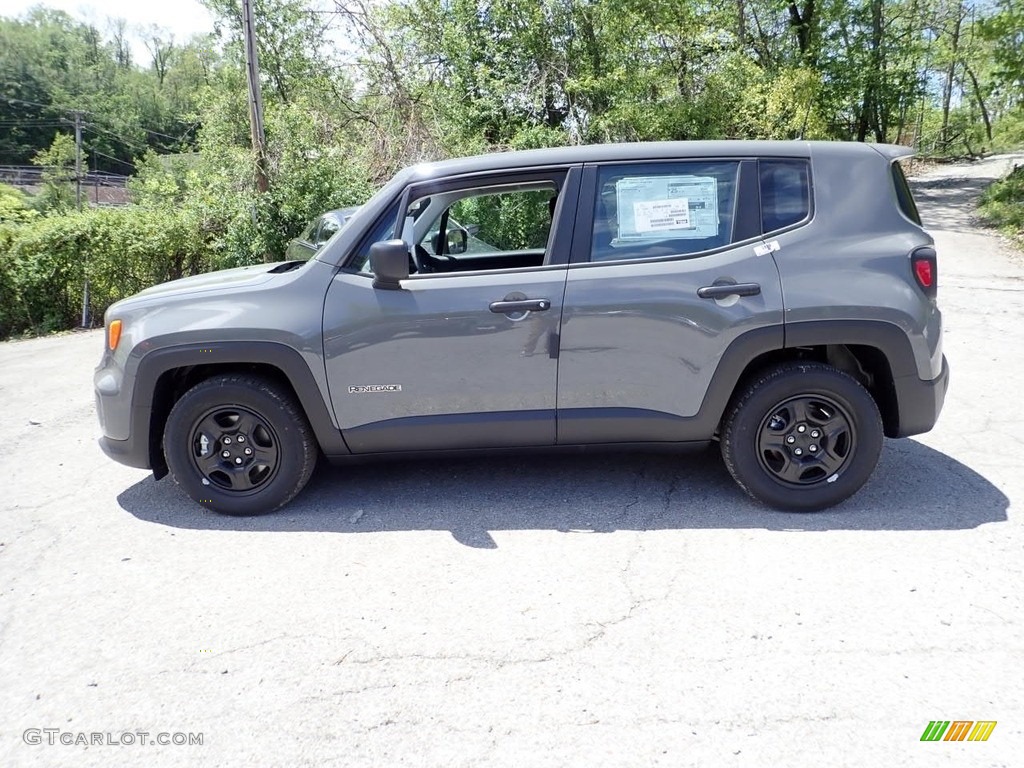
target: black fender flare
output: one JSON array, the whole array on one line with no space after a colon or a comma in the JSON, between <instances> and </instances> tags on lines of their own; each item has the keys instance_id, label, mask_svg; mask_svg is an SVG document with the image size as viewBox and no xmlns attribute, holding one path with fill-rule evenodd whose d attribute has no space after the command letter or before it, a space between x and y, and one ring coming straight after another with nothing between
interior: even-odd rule
<instances>
[{"instance_id":1,"label":"black fender flare","mask_svg":"<svg viewBox=\"0 0 1024 768\"><path fill-rule=\"evenodd\" d=\"M909 388L920 383L912 346L906 333L894 323L875 320L837 320L788 321L784 325L761 328L746 332L733 340L722 356L697 415L693 417L691 428L698 434L711 434L716 430L738 385L752 362L762 355L805 347L840 345L855 345L876 348L886 357L893 378L898 414L904 415L910 399ZM909 420L901 417L900 435L910 428Z\"/></svg>"},{"instance_id":2,"label":"black fender flare","mask_svg":"<svg viewBox=\"0 0 1024 768\"><path fill-rule=\"evenodd\" d=\"M349 450L336 424L327 401L306 361L298 351L286 344L270 341L219 341L203 343L189 342L140 352L135 366L132 405L131 432L134 443L148 445L150 462L159 477L162 468L161 436L150 433L154 407L159 405L153 400L160 377L173 370L208 365L262 365L277 369L292 388L308 420L322 451L329 456L350 454Z\"/></svg>"},{"instance_id":3,"label":"black fender flare","mask_svg":"<svg viewBox=\"0 0 1024 768\"><path fill-rule=\"evenodd\" d=\"M906 332L894 323L874 320L808 320L810 321L786 322L785 327L785 347L790 348L808 346L839 345L859 345L877 348L885 355L894 379L910 376L919 377L912 346Z\"/></svg>"}]
</instances>

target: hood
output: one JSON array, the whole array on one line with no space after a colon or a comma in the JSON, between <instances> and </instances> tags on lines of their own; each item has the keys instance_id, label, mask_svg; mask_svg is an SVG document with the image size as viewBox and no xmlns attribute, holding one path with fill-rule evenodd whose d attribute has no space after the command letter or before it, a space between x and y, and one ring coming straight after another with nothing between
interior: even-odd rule
<instances>
[{"instance_id":1,"label":"hood","mask_svg":"<svg viewBox=\"0 0 1024 768\"><path fill-rule=\"evenodd\" d=\"M280 274L291 272L306 264L302 261L284 261L274 263L254 265L223 270L197 275L163 283L146 289L134 296L142 298L168 297L172 295L178 295L238 288L248 288L272 281Z\"/></svg>"}]
</instances>

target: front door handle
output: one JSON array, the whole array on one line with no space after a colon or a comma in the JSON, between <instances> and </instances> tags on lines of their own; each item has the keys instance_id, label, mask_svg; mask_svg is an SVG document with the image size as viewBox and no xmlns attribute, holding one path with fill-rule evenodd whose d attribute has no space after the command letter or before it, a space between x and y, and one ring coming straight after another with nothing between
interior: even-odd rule
<instances>
[{"instance_id":1,"label":"front door handle","mask_svg":"<svg viewBox=\"0 0 1024 768\"><path fill-rule=\"evenodd\" d=\"M551 306L551 301L548 299L536 299L510 300L495 301L489 304L489 308L491 312L502 314L514 313L530 311L547 311Z\"/></svg>"},{"instance_id":2,"label":"front door handle","mask_svg":"<svg viewBox=\"0 0 1024 768\"><path fill-rule=\"evenodd\" d=\"M752 296L761 294L761 288L759 284L753 283L741 283L739 284L718 284L702 287L698 289L697 294L700 298L711 299L722 299L732 295L743 296Z\"/></svg>"}]
</instances>

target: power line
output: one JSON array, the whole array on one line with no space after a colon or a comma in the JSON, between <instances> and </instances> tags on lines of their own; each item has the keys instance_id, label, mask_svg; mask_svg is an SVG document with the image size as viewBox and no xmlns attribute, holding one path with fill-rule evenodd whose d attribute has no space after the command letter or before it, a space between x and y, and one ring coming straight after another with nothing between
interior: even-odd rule
<instances>
[{"instance_id":1,"label":"power line","mask_svg":"<svg viewBox=\"0 0 1024 768\"><path fill-rule=\"evenodd\" d=\"M84 124L85 128L97 134L105 134L132 148L144 151L151 149L148 145L138 143L136 140L127 138L107 129L92 123Z\"/></svg>"},{"instance_id":2,"label":"power line","mask_svg":"<svg viewBox=\"0 0 1024 768\"><path fill-rule=\"evenodd\" d=\"M181 137L172 136L158 131L150 130L152 129L140 128L148 134L162 137L178 142L183 141L185 136L192 131L200 124L194 123L189 127Z\"/></svg>"},{"instance_id":3,"label":"power line","mask_svg":"<svg viewBox=\"0 0 1024 768\"><path fill-rule=\"evenodd\" d=\"M135 170L136 168L135 164L102 152L98 150L93 149L89 151L91 155L108 159L117 163Z\"/></svg>"},{"instance_id":4,"label":"power line","mask_svg":"<svg viewBox=\"0 0 1024 768\"><path fill-rule=\"evenodd\" d=\"M125 137L111 130L98 125L94 122L85 124L85 128L96 134L105 134L137 150L146 151L154 149L154 147L136 140ZM188 133L198 127L198 123L193 125L180 137L174 137L144 129L140 129L147 133L154 133L171 139L176 142L183 142Z\"/></svg>"},{"instance_id":5,"label":"power line","mask_svg":"<svg viewBox=\"0 0 1024 768\"><path fill-rule=\"evenodd\" d=\"M55 104L46 105L37 102L0 95L0 99L12 104L19 104L72 113L78 112L83 115L95 115L95 113L87 110L77 110ZM0 119L0 125L11 125L19 127L53 127L58 124L52 121L30 120L21 121L16 119ZM151 129L140 127L142 131L149 135L156 136L178 142L184 141L186 136L197 128L200 123L192 123L181 136L175 136ZM93 122L90 127L105 132L127 144L132 144L132 141L119 136L113 132L97 126ZM136 143L136 148L141 147Z\"/></svg>"},{"instance_id":6,"label":"power line","mask_svg":"<svg viewBox=\"0 0 1024 768\"><path fill-rule=\"evenodd\" d=\"M64 112L81 112L83 115L88 114L94 114L86 110L77 110L73 108L55 104L42 104L37 102L0 95L0 99L12 104L19 104L38 107L46 109L52 109Z\"/></svg>"},{"instance_id":7,"label":"power line","mask_svg":"<svg viewBox=\"0 0 1024 768\"><path fill-rule=\"evenodd\" d=\"M63 124L61 120L54 119L52 120L27 120L5 119L0 119L0 126L13 127L46 127L59 125Z\"/></svg>"}]
</instances>

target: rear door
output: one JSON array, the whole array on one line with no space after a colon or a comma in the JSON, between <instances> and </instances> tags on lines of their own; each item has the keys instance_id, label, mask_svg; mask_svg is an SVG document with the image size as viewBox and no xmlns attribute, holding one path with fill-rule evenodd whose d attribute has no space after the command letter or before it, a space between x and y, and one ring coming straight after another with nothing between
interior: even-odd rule
<instances>
[{"instance_id":1,"label":"rear door","mask_svg":"<svg viewBox=\"0 0 1024 768\"><path fill-rule=\"evenodd\" d=\"M743 334L756 331L773 337L769 343L782 347L783 300L778 270L768 247L761 241L757 161L739 159L703 160L590 165L585 169L572 262L568 272L561 335L558 387L558 444L705 439L711 436L692 433L710 383L726 349Z\"/></svg>"}]
</instances>

